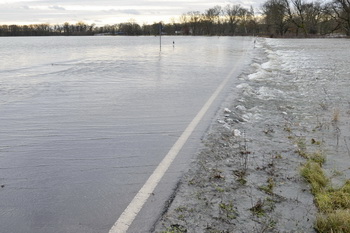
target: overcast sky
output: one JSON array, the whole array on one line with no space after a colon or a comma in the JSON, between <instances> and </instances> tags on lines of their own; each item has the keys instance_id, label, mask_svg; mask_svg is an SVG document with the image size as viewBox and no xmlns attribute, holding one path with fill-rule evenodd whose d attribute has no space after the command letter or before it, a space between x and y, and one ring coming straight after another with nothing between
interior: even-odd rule
<instances>
[{"instance_id":1,"label":"overcast sky","mask_svg":"<svg viewBox=\"0 0 350 233\"><path fill-rule=\"evenodd\" d=\"M265 0L233 0L229 1L221 0L176 0L172 1L168 0L0 0L0 24L34 24L38 23L61 24L65 22L74 23L81 21L90 24L94 23L98 25L113 24L123 22L127 22L132 19L139 23L150 23L162 21L169 22L173 19L177 20L181 14L191 11L198 11L202 12L216 5L224 6L228 4L237 4L249 8L251 4L255 9L259 9L261 4Z\"/></svg>"}]
</instances>

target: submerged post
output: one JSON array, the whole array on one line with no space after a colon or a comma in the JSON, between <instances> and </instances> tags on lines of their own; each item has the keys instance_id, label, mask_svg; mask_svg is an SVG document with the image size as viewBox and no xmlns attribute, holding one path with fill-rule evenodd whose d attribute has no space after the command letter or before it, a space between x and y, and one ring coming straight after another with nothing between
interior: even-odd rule
<instances>
[{"instance_id":1,"label":"submerged post","mask_svg":"<svg viewBox=\"0 0 350 233\"><path fill-rule=\"evenodd\" d=\"M162 28L162 24L160 21L159 26L159 30L160 44L160 51L161 49L161 40Z\"/></svg>"}]
</instances>

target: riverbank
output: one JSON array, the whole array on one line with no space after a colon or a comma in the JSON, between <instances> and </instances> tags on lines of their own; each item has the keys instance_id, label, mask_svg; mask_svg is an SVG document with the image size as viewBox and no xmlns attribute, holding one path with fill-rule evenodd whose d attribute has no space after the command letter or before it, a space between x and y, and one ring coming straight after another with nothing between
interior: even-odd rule
<instances>
[{"instance_id":1,"label":"riverbank","mask_svg":"<svg viewBox=\"0 0 350 233\"><path fill-rule=\"evenodd\" d=\"M347 60L342 58L342 48L320 44L316 45L314 41L297 40L283 41L268 39L258 39L255 51L255 58L252 65L239 78L239 83L223 107L204 142L205 146L188 172L180 182L171 204L155 227L154 232L314 232L317 210L310 186L300 174L300 169L308 160L303 152L314 153L322 153L325 157L324 170L333 187L341 187L350 177L350 128L349 124L350 112L349 83L347 78L349 74L345 65Z\"/></svg>"}]
</instances>

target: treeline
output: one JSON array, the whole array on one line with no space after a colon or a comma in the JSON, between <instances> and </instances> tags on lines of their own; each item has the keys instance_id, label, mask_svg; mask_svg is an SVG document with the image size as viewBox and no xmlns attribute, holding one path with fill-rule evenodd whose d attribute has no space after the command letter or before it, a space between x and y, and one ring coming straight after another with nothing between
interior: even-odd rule
<instances>
[{"instance_id":1,"label":"treeline","mask_svg":"<svg viewBox=\"0 0 350 233\"><path fill-rule=\"evenodd\" d=\"M252 7L248 9L239 5L215 6L202 12L196 11L189 12L181 16L178 23L161 24L159 23L139 25L134 20L124 23L110 25L106 25L101 27L94 24L89 25L83 22L79 22L75 24L65 23L61 25L38 24L36 25L0 25L0 36L25 36L90 35L102 34L107 35L156 35L160 33L170 35L182 34L183 35L261 35L275 37L283 37L287 36L306 37L327 35L332 33L343 34L350 36L350 0L331 0L326 2L298 0L267 0L262 6L258 14L254 11Z\"/></svg>"},{"instance_id":2,"label":"treeline","mask_svg":"<svg viewBox=\"0 0 350 233\"><path fill-rule=\"evenodd\" d=\"M274 35L282 36L291 35L300 36L300 34L304 37L315 35L324 35L332 33L338 33L350 36L350 0L332 0L327 2L313 1L308 2L301 0L269 0L263 4L262 9L264 26L264 30Z\"/></svg>"}]
</instances>

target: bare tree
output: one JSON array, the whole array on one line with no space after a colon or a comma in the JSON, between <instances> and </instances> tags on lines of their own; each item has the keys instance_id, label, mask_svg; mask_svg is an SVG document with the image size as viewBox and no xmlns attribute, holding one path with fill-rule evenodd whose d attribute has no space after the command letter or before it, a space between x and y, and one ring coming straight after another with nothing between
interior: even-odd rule
<instances>
[{"instance_id":1,"label":"bare tree","mask_svg":"<svg viewBox=\"0 0 350 233\"><path fill-rule=\"evenodd\" d=\"M244 33L247 34L248 34L248 24L252 21L254 17L254 12L252 7L250 10L249 10L245 8L240 8L239 10L240 24L243 29Z\"/></svg>"},{"instance_id":2,"label":"bare tree","mask_svg":"<svg viewBox=\"0 0 350 233\"><path fill-rule=\"evenodd\" d=\"M263 4L262 9L263 13L265 17L265 22L268 28L266 29L269 31L273 34L277 33L275 34L282 36L287 32L289 27L288 16L288 12L287 8L288 6L284 0L269 0Z\"/></svg>"},{"instance_id":3,"label":"bare tree","mask_svg":"<svg viewBox=\"0 0 350 233\"><path fill-rule=\"evenodd\" d=\"M304 5L305 11L304 9L305 15L304 19L305 21L306 27L309 34L318 34L320 31L319 27L320 25L320 21L322 17L322 7L320 2L310 2L312 3L307 3Z\"/></svg>"},{"instance_id":4,"label":"bare tree","mask_svg":"<svg viewBox=\"0 0 350 233\"><path fill-rule=\"evenodd\" d=\"M296 33L297 37L299 33L299 29L301 29L305 38L308 35L305 23L305 18L304 20L305 12L304 14L305 9L304 5L303 0L290 0L290 3L288 0L284 0L286 5L286 9L288 13L289 19L296 27Z\"/></svg>"},{"instance_id":5,"label":"bare tree","mask_svg":"<svg viewBox=\"0 0 350 233\"><path fill-rule=\"evenodd\" d=\"M214 28L215 23L218 27L219 26L221 22L220 20L220 16L222 13L222 7L217 5L212 8L209 8L205 13L203 16L205 25L206 25L207 33L208 34L212 35L216 33L215 26Z\"/></svg>"},{"instance_id":6,"label":"bare tree","mask_svg":"<svg viewBox=\"0 0 350 233\"><path fill-rule=\"evenodd\" d=\"M334 14L333 16L334 18L338 23L339 27L343 29L348 37L349 35L350 37L350 0L333 0L330 6Z\"/></svg>"},{"instance_id":7,"label":"bare tree","mask_svg":"<svg viewBox=\"0 0 350 233\"><path fill-rule=\"evenodd\" d=\"M239 5L227 5L224 9L225 15L227 18L227 19L229 26L229 33L233 35L235 34L237 27L241 19L240 16L241 8L243 8Z\"/></svg>"},{"instance_id":8,"label":"bare tree","mask_svg":"<svg viewBox=\"0 0 350 233\"><path fill-rule=\"evenodd\" d=\"M192 29L193 35L197 35L199 33L198 30L201 18L201 15L199 11L190 11L192 12L188 12L187 15L189 16L190 24L190 25Z\"/></svg>"}]
</instances>

